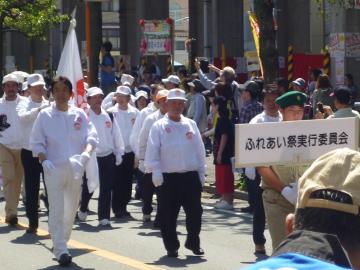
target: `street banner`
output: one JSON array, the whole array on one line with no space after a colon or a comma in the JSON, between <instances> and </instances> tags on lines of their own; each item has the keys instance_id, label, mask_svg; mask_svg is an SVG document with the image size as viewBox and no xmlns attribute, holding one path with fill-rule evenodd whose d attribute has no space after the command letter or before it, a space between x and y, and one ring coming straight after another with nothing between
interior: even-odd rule
<instances>
[{"instance_id":1,"label":"street banner","mask_svg":"<svg viewBox=\"0 0 360 270\"><path fill-rule=\"evenodd\" d=\"M258 61L260 65L260 70L262 75L263 74L264 76L262 64L260 57L260 39L259 41L260 35L260 30L257 18L253 12L249 11L248 13L249 17L249 19L252 31L255 44L255 46L258 58Z\"/></svg>"},{"instance_id":2,"label":"street banner","mask_svg":"<svg viewBox=\"0 0 360 270\"><path fill-rule=\"evenodd\" d=\"M345 61L344 57L336 57L335 60L335 82L337 86L339 86L344 85L345 71Z\"/></svg>"},{"instance_id":3,"label":"street banner","mask_svg":"<svg viewBox=\"0 0 360 270\"><path fill-rule=\"evenodd\" d=\"M275 165L280 164L294 164L309 163L324 154L334 149L347 147L358 151L359 139L359 118L343 118L341 119L334 119L294 121L274 123L252 124L242 124L236 125L235 132L235 165L238 168Z\"/></svg>"},{"instance_id":4,"label":"street banner","mask_svg":"<svg viewBox=\"0 0 360 270\"><path fill-rule=\"evenodd\" d=\"M69 28L65 42L64 47L62 51L56 75L56 77L61 76L67 77L71 81L73 88L73 92L75 104L79 107L85 109L87 108L87 105L85 97L85 90L81 62L78 45L75 29L76 25L76 19L71 19Z\"/></svg>"},{"instance_id":5,"label":"street banner","mask_svg":"<svg viewBox=\"0 0 360 270\"><path fill-rule=\"evenodd\" d=\"M345 50L346 54L346 57L360 57L360 33L346 33L345 42L345 46L346 46Z\"/></svg>"},{"instance_id":6,"label":"street banner","mask_svg":"<svg viewBox=\"0 0 360 270\"><path fill-rule=\"evenodd\" d=\"M140 45L140 51L142 55L172 55L172 34L171 27L172 21L168 20L140 20L140 24L142 32L142 37Z\"/></svg>"},{"instance_id":7,"label":"street banner","mask_svg":"<svg viewBox=\"0 0 360 270\"><path fill-rule=\"evenodd\" d=\"M345 33L331 33L329 39L329 45L328 43L329 50L331 57L344 57L345 53Z\"/></svg>"}]
</instances>

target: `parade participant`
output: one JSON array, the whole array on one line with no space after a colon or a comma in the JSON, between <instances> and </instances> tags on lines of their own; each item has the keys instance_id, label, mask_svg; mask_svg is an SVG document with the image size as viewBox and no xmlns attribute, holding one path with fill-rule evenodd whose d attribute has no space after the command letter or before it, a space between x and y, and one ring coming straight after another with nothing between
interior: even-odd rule
<instances>
[{"instance_id":1,"label":"parade participant","mask_svg":"<svg viewBox=\"0 0 360 270\"><path fill-rule=\"evenodd\" d=\"M257 170L262 178L263 198L264 207L266 218L271 236L273 249L285 238L285 226L284 221L287 215L293 212L297 196L297 190L296 188L298 179L309 166L307 165L274 165L276 166L264 167L258 167ZM280 106L280 111L283 117L283 121L295 121L302 120L304 111L304 105L306 101L306 95L297 91L290 91L276 99L276 104Z\"/></svg>"},{"instance_id":2,"label":"parade participant","mask_svg":"<svg viewBox=\"0 0 360 270\"><path fill-rule=\"evenodd\" d=\"M113 114L114 119L117 123L120 129L124 141L125 153L123 156L123 161L120 166L116 166L116 177L119 178L114 180L114 185L112 205L113 212L117 218L129 217L130 213L126 209L127 205L131 199L132 183L134 168L134 152L130 145L130 136L134 124L139 113L137 109L129 104L131 93L131 89L126 86L119 86L116 91L117 104L109 109L108 112Z\"/></svg>"},{"instance_id":3,"label":"parade participant","mask_svg":"<svg viewBox=\"0 0 360 270\"><path fill-rule=\"evenodd\" d=\"M76 177L77 174L82 175L92 152L98 143L98 139L96 131L83 110L73 106L69 106L68 103L72 94L72 83L66 78L60 76L53 81L51 89L54 100L54 104L40 112L34 124L30 138L30 146L34 155L38 157L39 161L43 167L48 194L49 204L49 229L53 244L53 252L60 265L67 266L71 263L72 258L67 248L67 243L70 238L73 223L80 198L81 180ZM71 160L78 156L80 161L77 167Z\"/></svg>"},{"instance_id":4,"label":"parade participant","mask_svg":"<svg viewBox=\"0 0 360 270\"><path fill-rule=\"evenodd\" d=\"M162 79L162 83L164 84L165 88L165 89L170 90L176 88L178 88L181 82L178 76L176 75L169 75L171 76L167 76L169 77L165 79Z\"/></svg>"},{"instance_id":5,"label":"parade participant","mask_svg":"<svg viewBox=\"0 0 360 270\"><path fill-rule=\"evenodd\" d=\"M3 188L5 200L5 222L14 227L18 223L17 210L21 187L21 183L23 176L23 168L21 160L21 147L22 149L21 136L22 132L18 115L16 111L16 106L21 102L27 99L18 95L19 87L18 77L12 74L9 74L4 76L2 82L2 86L4 93L3 97L0 100L0 115L5 116L7 121L11 125L1 132L0 141L0 163L2 170L3 184Z\"/></svg>"},{"instance_id":6,"label":"parade participant","mask_svg":"<svg viewBox=\"0 0 360 270\"><path fill-rule=\"evenodd\" d=\"M256 172L255 168L245 168L245 174L248 179L255 182L254 197L253 220L253 239L255 246L255 254L266 254L265 245L266 239L264 235L265 225L265 215L263 202L262 197L263 189L259 186L261 179L260 175ZM276 98L280 97L280 91L278 90L276 85L267 85L263 92L264 99L263 102L264 111L251 119L250 124L265 123L274 122L278 122L282 121L282 116L279 110L279 106L275 102Z\"/></svg>"},{"instance_id":7,"label":"parade participant","mask_svg":"<svg viewBox=\"0 0 360 270\"><path fill-rule=\"evenodd\" d=\"M107 110L116 104L115 90L112 92L111 92L103 99L102 104L102 108L105 110ZM131 89L132 89L134 82L134 77L128 74L123 74L120 81L122 86L127 86Z\"/></svg>"},{"instance_id":8,"label":"parade participant","mask_svg":"<svg viewBox=\"0 0 360 270\"><path fill-rule=\"evenodd\" d=\"M46 108L51 104L43 97L46 90L44 78L41 74L31 74L28 78L27 84L28 86L29 98L19 103L17 107L17 110L20 121L22 132L22 143L21 158L24 169L25 179L25 188L26 204L25 202L26 215L29 220L29 227L27 230L28 233L36 233L38 226L38 208L40 185L40 177L43 172L42 167L37 158L33 156L30 146L29 140L33 125L40 111Z\"/></svg>"},{"instance_id":9,"label":"parade participant","mask_svg":"<svg viewBox=\"0 0 360 270\"><path fill-rule=\"evenodd\" d=\"M359 214L360 198L360 187L359 183L360 173L359 167L360 159L360 154L356 151L345 148L334 150L323 155L314 161L311 166L298 181L298 196L295 215L291 214L286 218L287 237L275 250L271 258L255 264L245 269L360 269L360 218Z\"/></svg>"},{"instance_id":10,"label":"parade participant","mask_svg":"<svg viewBox=\"0 0 360 270\"><path fill-rule=\"evenodd\" d=\"M145 159L145 167L147 172L152 172L152 180L155 187L160 187L159 191L161 199L160 205L161 231L163 241L169 257L177 257L180 244L176 234L177 218L182 205L186 215L186 228L188 233L185 245L186 248L191 250L196 255L203 255L204 251L200 246L201 216L202 218L201 194L202 186L205 180L205 150L200 133L194 121L182 115L185 105L185 92L180 89L173 89L168 92L167 101L168 112L166 116L156 122L152 127L149 136Z\"/></svg>"},{"instance_id":11,"label":"parade participant","mask_svg":"<svg viewBox=\"0 0 360 270\"><path fill-rule=\"evenodd\" d=\"M137 92L136 91L135 98L136 98L135 103L135 107L140 111L145 108L146 108L149 102L148 97L148 93L142 90L141 90Z\"/></svg>"},{"instance_id":12,"label":"parade participant","mask_svg":"<svg viewBox=\"0 0 360 270\"><path fill-rule=\"evenodd\" d=\"M140 160L138 152L139 142L139 134L142 127L144 121L147 116L151 114L157 110L156 96L159 90L163 90L163 86L152 84L151 87L150 96L151 102L144 109L140 111L136 119L130 135L130 145L132 149L135 154L135 160L139 162L134 163L144 162ZM137 182L135 190L135 199L142 199L142 184L143 172L138 168L136 171L136 180ZM143 167L143 165L138 165Z\"/></svg>"},{"instance_id":13,"label":"parade participant","mask_svg":"<svg viewBox=\"0 0 360 270\"><path fill-rule=\"evenodd\" d=\"M215 111L219 116L215 129L214 142L214 155L215 173L216 189L217 193L221 195L220 200L215 204L215 208L228 210L233 209L234 178L231 163L231 159L234 155L234 127L229 118L229 111L227 107L226 100L223 96L217 96L213 102L215 106Z\"/></svg>"},{"instance_id":14,"label":"parade participant","mask_svg":"<svg viewBox=\"0 0 360 270\"><path fill-rule=\"evenodd\" d=\"M122 157L124 153L124 144L120 130L117 122L112 120L108 113L103 109L101 107L102 100L104 95L102 90L97 87L90 87L87 92L87 100L90 106L89 115L89 119L93 124L97 132L99 138L99 142L97 146L96 151L99 173L100 188L98 202L98 214L99 226L111 226L110 222L111 200L115 175L115 166L119 166L122 162ZM86 221L88 205L92 194L89 194L86 183L83 184L83 188L80 211L78 213L79 220Z\"/></svg>"},{"instance_id":15,"label":"parade participant","mask_svg":"<svg viewBox=\"0 0 360 270\"><path fill-rule=\"evenodd\" d=\"M151 221L152 203L152 198L155 191L155 187L152 182L152 174L146 171L144 165L144 161L147 144L150 131L151 128L154 123L165 115L167 111L166 98L168 94L168 90L160 90L156 96L155 101L159 109L145 118L144 122L139 134L139 148L138 152L139 164L139 169L144 175L142 181L142 193L143 205L142 209L143 215L143 221L146 222ZM158 227L160 223L159 216L158 217L159 209L158 207L156 217L154 223L154 227ZM159 196L157 193L158 199L158 206L159 204Z\"/></svg>"}]
</instances>

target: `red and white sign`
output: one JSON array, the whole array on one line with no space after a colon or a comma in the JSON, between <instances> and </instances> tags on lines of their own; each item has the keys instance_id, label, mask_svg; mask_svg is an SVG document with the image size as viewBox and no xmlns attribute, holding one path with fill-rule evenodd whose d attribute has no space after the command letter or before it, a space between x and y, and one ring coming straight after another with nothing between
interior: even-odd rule
<instances>
[{"instance_id":1,"label":"red and white sign","mask_svg":"<svg viewBox=\"0 0 360 270\"><path fill-rule=\"evenodd\" d=\"M57 71L56 76L63 76L67 78L71 81L73 87L73 91L75 102L77 106L86 110L87 106L85 95L84 79L83 76L81 62L78 45L75 29L76 25L75 19L70 20L70 24L65 43L63 50L61 54L60 60Z\"/></svg>"}]
</instances>

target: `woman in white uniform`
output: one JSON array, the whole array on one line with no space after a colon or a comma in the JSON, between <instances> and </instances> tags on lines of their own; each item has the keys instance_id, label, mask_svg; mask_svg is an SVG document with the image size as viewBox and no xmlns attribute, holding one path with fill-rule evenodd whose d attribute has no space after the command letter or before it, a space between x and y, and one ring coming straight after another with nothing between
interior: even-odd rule
<instances>
[{"instance_id":1,"label":"woman in white uniform","mask_svg":"<svg viewBox=\"0 0 360 270\"><path fill-rule=\"evenodd\" d=\"M67 243L70 238L71 231L79 201L81 187L82 181L74 176L83 173L91 154L98 142L96 130L88 120L84 111L76 107L67 105L72 94L72 84L66 77L60 77L54 80L51 89L55 102L50 107L45 109L40 112L34 124L30 139L30 145L34 155L38 157L39 161L43 166L49 201L49 229L53 243L53 252L61 266L66 266L70 265L72 258L67 248ZM78 158L79 162L75 165L73 161L74 157Z\"/></svg>"}]
</instances>

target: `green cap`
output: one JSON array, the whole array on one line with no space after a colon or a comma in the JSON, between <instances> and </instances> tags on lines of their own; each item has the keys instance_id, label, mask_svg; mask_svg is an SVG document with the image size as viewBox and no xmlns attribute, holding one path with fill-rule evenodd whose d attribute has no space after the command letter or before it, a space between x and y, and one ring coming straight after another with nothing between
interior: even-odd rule
<instances>
[{"instance_id":1,"label":"green cap","mask_svg":"<svg viewBox=\"0 0 360 270\"><path fill-rule=\"evenodd\" d=\"M275 102L277 104L283 109L289 106L296 105L303 107L307 99L307 97L305 94L298 91L290 91L286 93L285 93L276 99Z\"/></svg>"}]
</instances>

